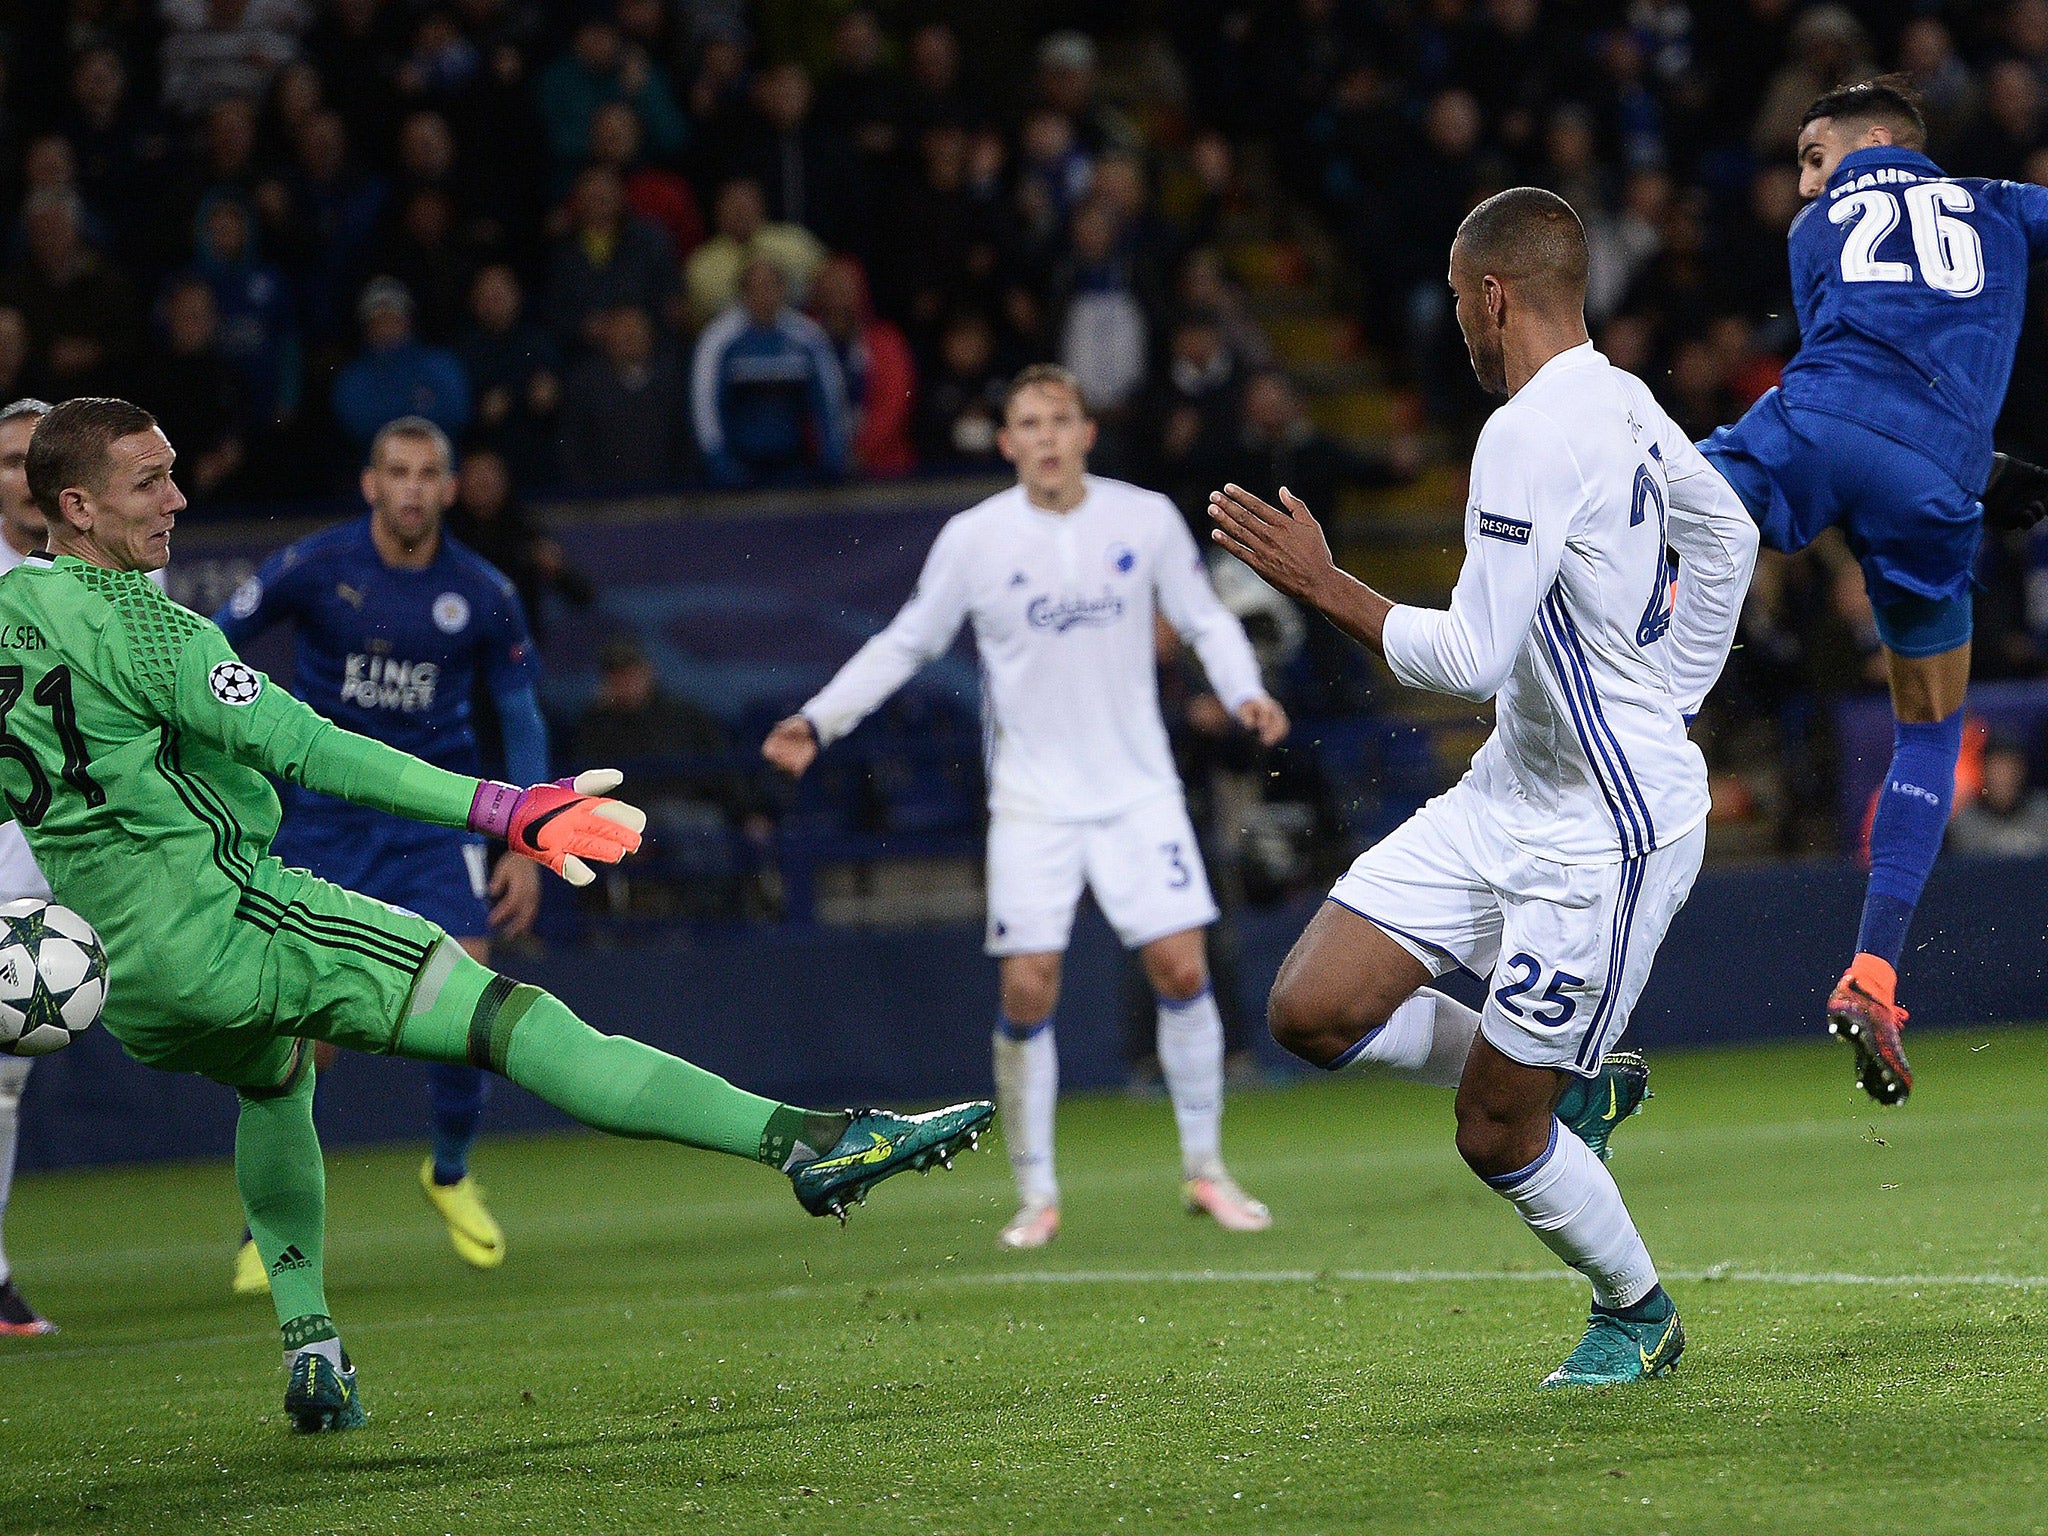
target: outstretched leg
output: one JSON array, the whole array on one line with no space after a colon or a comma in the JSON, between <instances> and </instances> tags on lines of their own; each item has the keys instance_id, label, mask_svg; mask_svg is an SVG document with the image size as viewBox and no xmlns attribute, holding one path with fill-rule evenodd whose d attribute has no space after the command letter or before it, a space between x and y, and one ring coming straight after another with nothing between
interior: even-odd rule
<instances>
[{"instance_id":1,"label":"outstretched leg","mask_svg":"<svg viewBox=\"0 0 2048 1536\"><path fill-rule=\"evenodd\" d=\"M1886 650L1896 722L1894 750L1877 802L1870 838L1871 867L1855 957L1828 999L1829 1031L1848 1041L1856 1051L1859 1081L1881 1103L1898 1104L1908 1096L1913 1081L1899 1035L1907 1015L1896 1003L1897 970L1915 910L1942 843L1954 797L1955 774L1963 737L1963 702L1968 680L1971 648L1968 641L1935 654L1916 656ZM1897 637L1899 604L1879 612Z\"/></svg>"},{"instance_id":2,"label":"outstretched leg","mask_svg":"<svg viewBox=\"0 0 2048 1536\"><path fill-rule=\"evenodd\" d=\"M761 1161L792 1176L800 1202L814 1214L840 1214L882 1178L944 1160L976 1138L993 1114L989 1105L974 1104L911 1119L876 1111L820 1111L784 1104L741 1090L713 1073L630 1038L600 1034L549 993L495 974L444 939L420 974L393 1046L397 1053L430 1061L457 1061L502 1074L589 1126L623 1136L662 1140Z\"/></svg>"}]
</instances>

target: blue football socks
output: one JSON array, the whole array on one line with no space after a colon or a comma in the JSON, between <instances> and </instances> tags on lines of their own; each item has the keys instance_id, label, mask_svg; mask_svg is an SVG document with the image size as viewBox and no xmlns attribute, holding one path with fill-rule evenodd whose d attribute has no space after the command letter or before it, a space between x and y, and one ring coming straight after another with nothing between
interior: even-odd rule
<instances>
[{"instance_id":1,"label":"blue football socks","mask_svg":"<svg viewBox=\"0 0 2048 1536\"><path fill-rule=\"evenodd\" d=\"M1858 952L1872 954L1897 970L1912 916L1940 848L1954 797L1955 773L1963 738L1963 710L1937 723L1897 723L1894 752L1877 804L1870 837L1871 869L1858 941Z\"/></svg>"},{"instance_id":2,"label":"blue football socks","mask_svg":"<svg viewBox=\"0 0 2048 1536\"><path fill-rule=\"evenodd\" d=\"M428 1069L428 1092L431 1114L434 1179L437 1184L451 1185L459 1182L467 1173L469 1152L476 1138L488 1091L486 1074L474 1067L433 1062Z\"/></svg>"}]
</instances>

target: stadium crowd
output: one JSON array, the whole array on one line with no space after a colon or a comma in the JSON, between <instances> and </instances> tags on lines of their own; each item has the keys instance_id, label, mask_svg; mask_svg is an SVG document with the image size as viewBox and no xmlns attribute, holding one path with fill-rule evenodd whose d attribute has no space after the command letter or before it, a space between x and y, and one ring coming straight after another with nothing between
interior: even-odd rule
<instances>
[{"instance_id":1,"label":"stadium crowd","mask_svg":"<svg viewBox=\"0 0 2048 1536\"><path fill-rule=\"evenodd\" d=\"M1593 247L1591 318L1604 351L1651 382L1680 422L1702 436L1768 389L1796 342L1783 239L1799 204L1791 150L1804 104L1829 86L1895 67L1925 95L1936 157L1951 172L2048 180L2048 0L1942 6L1746 0L1302 0L1048 9L1039 32L971 6L855 8L689 0L63 0L14 12L0 58L0 398L115 393L145 401L167 426L198 512L345 488L378 425L415 412L442 424L469 458L459 523L534 596L576 585L574 562L526 521L524 495L814 484L1001 467L994 436L1003 379L1046 358L1074 369L1106 431L1096 467L1166 489L1190 512L1220 479L1289 480L1315 504L1461 457L1488 404L1473 385L1442 277L1450 235L1475 200L1518 181L1554 188L1580 211ZM1706 725L1718 784L1784 848L1822 846L1835 835L1827 702L1879 683L1876 632L1845 549L1828 545L1761 570L1735 663ZM1255 316L1224 236L1247 212L1336 261L1318 280L1402 405L1403 432L1380 454L1323 434ZM1977 623L1981 676L2048 671L2048 534L1988 546ZM2023 344L2003 428L2009 448L2048 458L2048 324L2037 318ZM1313 666L1295 708L1310 718L1361 708L1334 665Z\"/></svg>"}]
</instances>

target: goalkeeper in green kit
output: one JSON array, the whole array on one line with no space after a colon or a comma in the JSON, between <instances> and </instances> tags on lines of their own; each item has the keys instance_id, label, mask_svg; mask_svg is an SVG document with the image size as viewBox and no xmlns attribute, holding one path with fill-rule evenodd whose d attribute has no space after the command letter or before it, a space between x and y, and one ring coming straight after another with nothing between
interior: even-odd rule
<instances>
[{"instance_id":1,"label":"goalkeeper in green kit","mask_svg":"<svg viewBox=\"0 0 2048 1536\"><path fill-rule=\"evenodd\" d=\"M597 1033L550 994L486 970L432 923L283 866L267 852L281 812L267 775L424 822L485 832L579 885L594 878L585 861L614 862L638 847L645 816L605 794L620 778L608 769L525 789L451 774L326 720L237 658L215 624L170 602L145 576L167 563L170 531L185 501L172 480L175 452L148 413L122 400L83 398L60 404L36 426L25 465L31 494L48 517L50 547L0 580L0 789L58 899L95 925L110 957L106 1026L132 1056L155 1068L200 1073L237 1090L236 1178L251 1230L269 1272L289 1369L285 1412L300 1431L360 1426L364 1411L323 1292L324 1170L312 1115L312 1041L495 1070L587 1124L621 1135L660 1139L762 1161L789 1175L807 1212L840 1215L884 1177L948 1160L986 1127L993 1109L982 1101L912 1118L871 1110L823 1112L774 1103L634 1040Z\"/></svg>"}]
</instances>

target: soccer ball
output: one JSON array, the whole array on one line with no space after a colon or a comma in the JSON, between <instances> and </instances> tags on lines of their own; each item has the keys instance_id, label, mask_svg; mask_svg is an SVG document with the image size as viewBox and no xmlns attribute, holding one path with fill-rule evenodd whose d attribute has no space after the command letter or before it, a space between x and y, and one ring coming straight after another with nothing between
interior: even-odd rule
<instances>
[{"instance_id":1,"label":"soccer ball","mask_svg":"<svg viewBox=\"0 0 2048 1536\"><path fill-rule=\"evenodd\" d=\"M24 899L0 905L0 1053L29 1057L49 1054L67 1045L101 1017L108 988L106 954L99 938L85 919L64 906L38 899Z\"/></svg>"}]
</instances>

